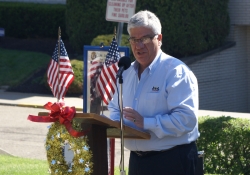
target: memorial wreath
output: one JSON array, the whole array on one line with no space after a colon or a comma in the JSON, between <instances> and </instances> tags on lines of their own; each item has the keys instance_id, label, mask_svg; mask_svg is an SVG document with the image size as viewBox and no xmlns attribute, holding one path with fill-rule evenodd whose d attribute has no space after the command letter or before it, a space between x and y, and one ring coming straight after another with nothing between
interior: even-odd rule
<instances>
[{"instance_id":1,"label":"memorial wreath","mask_svg":"<svg viewBox=\"0 0 250 175\"><path fill-rule=\"evenodd\" d=\"M92 173L92 167L93 165L91 161L92 155L88 145L87 144L87 136L78 137L74 137L69 134L64 125L62 125L58 122L54 122L49 128L49 129L46 140L45 147L47 154L47 158L49 165L50 170L49 170L51 174L60 174L64 175L68 174L73 175L88 175ZM63 155L63 151L66 144L69 144L70 150L72 150L74 154L74 157L71 163L68 165Z\"/></svg>"},{"instance_id":2,"label":"memorial wreath","mask_svg":"<svg viewBox=\"0 0 250 175\"><path fill-rule=\"evenodd\" d=\"M92 160L92 154L87 143L88 139L86 135L87 131L78 131L73 128L72 124L75 113L75 107L64 107L64 103L53 103L49 102L44 105L45 109L52 110L47 116L39 116L29 115L28 120L35 122L55 122L49 126L49 130L47 134L45 146L46 151L47 155L47 159L49 164L49 171L51 174L66 175L70 174L71 175L88 175L92 173L93 165ZM70 149L74 154L73 160L68 165L64 157L64 149L67 143Z\"/></svg>"}]
</instances>

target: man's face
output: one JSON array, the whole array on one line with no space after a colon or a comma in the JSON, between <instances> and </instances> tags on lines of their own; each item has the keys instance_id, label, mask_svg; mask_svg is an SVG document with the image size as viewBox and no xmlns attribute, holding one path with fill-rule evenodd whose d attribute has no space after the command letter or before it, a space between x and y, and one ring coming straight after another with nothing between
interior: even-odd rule
<instances>
[{"instance_id":1,"label":"man's face","mask_svg":"<svg viewBox=\"0 0 250 175\"><path fill-rule=\"evenodd\" d=\"M157 54L158 50L159 50L161 45L162 35L160 34L155 35L155 33L153 33L151 29L143 27L137 27L135 28L131 28L130 31L130 38L133 38L130 40L135 40L136 42L132 43L134 42L130 41L131 47L134 55L136 59L140 64L143 68L149 66L154 59ZM145 40L146 37L147 39L148 43L143 44L143 41L141 40Z\"/></svg>"}]
</instances>

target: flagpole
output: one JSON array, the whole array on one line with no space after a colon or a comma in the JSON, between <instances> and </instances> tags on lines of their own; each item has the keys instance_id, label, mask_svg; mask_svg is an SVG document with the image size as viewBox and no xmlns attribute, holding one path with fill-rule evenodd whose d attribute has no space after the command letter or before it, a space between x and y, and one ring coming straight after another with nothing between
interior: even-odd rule
<instances>
[{"instance_id":1,"label":"flagpole","mask_svg":"<svg viewBox=\"0 0 250 175\"><path fill-rule=\"evenodd\" d=\"M59 81L60 67L60 46L61 34L61 30L59 25L58 32L58 64L57 71L58 69L57 76L57 94L59 95L56 95L57 97L57 101L58 103L60 99L59 98L60 86L59 85Z\"/></svg>"}]
</instances>

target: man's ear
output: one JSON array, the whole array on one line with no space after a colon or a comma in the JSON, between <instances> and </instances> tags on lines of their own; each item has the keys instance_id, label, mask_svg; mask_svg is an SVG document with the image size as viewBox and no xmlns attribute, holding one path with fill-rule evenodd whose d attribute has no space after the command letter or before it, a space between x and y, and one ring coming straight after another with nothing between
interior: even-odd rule
<instances>
[{"instance_id":1,"label":"man's ear","mask_svg":"<svg viewBox=\"0 0 250 175\"><path fill-rule=\"evenodd\" d=\"M160 41L162 41L162 34L158 34L158 38L156 38Z\"/></svg>"},{"instance_id":2,"label":"man's ear","mask_svg":"<svg viewBox=\"0 0 250 175\"><path fill-rule=\"evenodd\" d=\"M162 34L159 34L157 40L158 38L158 45L161 46L162 44Z\"/></svg>"}]
</instances>

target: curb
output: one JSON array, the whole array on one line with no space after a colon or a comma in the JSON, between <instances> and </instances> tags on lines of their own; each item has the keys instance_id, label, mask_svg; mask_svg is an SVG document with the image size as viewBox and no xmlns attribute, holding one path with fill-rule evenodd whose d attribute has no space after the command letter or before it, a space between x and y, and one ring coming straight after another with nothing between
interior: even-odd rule
<instances>
[{"instance_id":1,"label":"curb","mask_svg":"<svg viewBox=\"0 0 250 175\"><path fill-rule=\"evenodd\" d=\"M15 157L15 156L0 148L0 155L5 155Z\"/></svg>"},{"instance_id":2,"label":"curb","mask_svg":"<svg viewBox=\"0 0 250 175\"><path fill-rule=\"evenodd\" d=\"M4 103L0 103L0 105L11 106L26 107L35 108L39 108L44 109L44 105L30 104L16 104ZM79 107L75 107L76 111L78 111L82 112L83 110L83 108Z\"/></svg>"}]
</instances>

